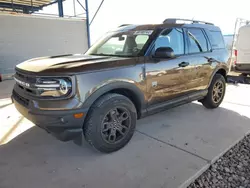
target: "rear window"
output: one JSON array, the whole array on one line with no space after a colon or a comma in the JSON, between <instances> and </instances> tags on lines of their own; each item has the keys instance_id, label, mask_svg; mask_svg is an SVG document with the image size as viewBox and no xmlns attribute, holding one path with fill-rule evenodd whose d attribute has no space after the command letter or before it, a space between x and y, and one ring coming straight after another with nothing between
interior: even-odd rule
<instances>
[{"instance_id":1,"label":"rear window","mask_svg":"<svg viewBox=\"0 0 250 188\"><path fill-rule=\"evenodd\" d=\"M209 31L208 34L210 41L211 41L212 49L220 49L225 48L224 38L223 37L220 31Z\"/></svg>"}]
</instances>

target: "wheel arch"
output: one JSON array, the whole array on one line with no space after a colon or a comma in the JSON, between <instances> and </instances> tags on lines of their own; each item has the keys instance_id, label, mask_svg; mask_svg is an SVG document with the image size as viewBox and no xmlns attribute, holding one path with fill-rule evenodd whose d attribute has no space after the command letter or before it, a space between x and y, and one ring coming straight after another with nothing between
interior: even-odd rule
<instances>
[{"instance_id":1,"label":"wheel arch","mask_svg":"<svg viewBox=\"0 0 250 188\"><path fill-rule=\"evenodd\" d=\"M222 67L220 67L216 69L213 73L210 79L208 87L209 86L210 86L213 79L216 74L221 74L225 79L226 81L227 79L227 72L228 72L226 68Z\"/></svg>"},{"instance_id":2,"label":"wheel arch","mask_svg":"<svg viewBox=\"0 0 250 188\"><path fill-rule=\"evenodd\" d=\"M214 73L217 74L221 74L225 79L226 81L227 77L227 71L225 69L221 68L219 69Z\"/></svg>"},{"instance_id":3,"label":"wheel arch","mask_svg":"<svg viewBox=\"0 0 250 188\"><path fill-rule=\"evenodd\" d=\"M140 90L134 83L130 83L121 81L118 82L110 83L101 87L95 91L87 97L83 104L83 107L81 108L90 108L94 103L97 100L104 95L108 93L115 93L120 94L125 96L131 100L135 106L137 111L137 117L140 118L146 111L146 103L144 97L143 91Z\"/></svg>"}]
</instances>

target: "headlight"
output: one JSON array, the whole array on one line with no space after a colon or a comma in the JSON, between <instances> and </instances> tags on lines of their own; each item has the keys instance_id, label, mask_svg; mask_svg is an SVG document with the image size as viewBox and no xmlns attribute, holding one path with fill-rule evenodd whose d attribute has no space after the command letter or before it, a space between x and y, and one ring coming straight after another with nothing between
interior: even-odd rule
<instances>
[{"instance_id":1,"label":"headlight","mask_svg":"<svg viewBox=\"0 0 250 188\"><path fill-rule=\"evenodd\" d=\"M68 78L40 78L38 79L37 80L35 86L37 90L37 92L40 96L49 97L65 97L71 93L72 91L72 83L70 79Z\"/></svg>"}]
</instances>

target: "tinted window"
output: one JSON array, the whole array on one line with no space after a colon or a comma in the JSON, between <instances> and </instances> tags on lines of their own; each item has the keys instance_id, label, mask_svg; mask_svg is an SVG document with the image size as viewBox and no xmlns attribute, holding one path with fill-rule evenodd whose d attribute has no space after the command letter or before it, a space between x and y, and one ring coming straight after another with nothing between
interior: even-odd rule
<instances>
[{"instance_id":1,"label":"tinted window","mask_svg":"<svg viewBox=\"0 0 250 188\"><path fill-rule=\"evenodd\" d=\"M161 47L171 47L173 50L175 55L179 55L184 54L184 44L183 35L183 31L182 29L174 28L170 28L172 29L168 29L164 30L156 40L155 42L155 46L154 50L155 50Z\"/></svg>"},{"instance_id":2,"label":"tinted window","mask_svg":"<svg viewBox=\"0 0 250 188\"><path fill-rule=\"evenodd\" d=\"M189 49L189 53L193 53L204 52L208 51L208 46L207 41L202 30L198 29L188 29L188 37L190 42Z\"/></svg>"},{"instance_id":3,"label":"tinted window","mask_svg":"<svg viewBox=\"0 0 250 188\"><path fill-rule=\"evenodd\" d=\"M207 33L209 33L208 35L212 45L213 50L214 49L218 49L225 48L224 38L223 37L220 31L210 31Z\"/></svg>"}]
</instances>

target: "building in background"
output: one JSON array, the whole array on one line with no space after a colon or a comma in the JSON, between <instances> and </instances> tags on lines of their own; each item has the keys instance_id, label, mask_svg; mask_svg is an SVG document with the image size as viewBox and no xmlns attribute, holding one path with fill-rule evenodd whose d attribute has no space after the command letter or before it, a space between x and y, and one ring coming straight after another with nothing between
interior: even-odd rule
<instances>
[{"instance_id":1,"label":"building in background","mask_svg":"<svg viewBox=\"0 0 250 188\"><path fill-rule=\"evenodd\" d=\"M82 14L77 15L73 13L72 15L63 15L63 0L54 1L56 0L0 0L0 21L1 25L0 34L0 76L3 80L12 76L16 65L26 60L33 58L44 56L55 56L65 54L69 54L84 53L88 48L89 39L88 38L88 30L86 16L86 12L84 9ZM41 14L39 11L45 7L58 2L58 12L55 14Z\"/></svg>"}]
</instances>

